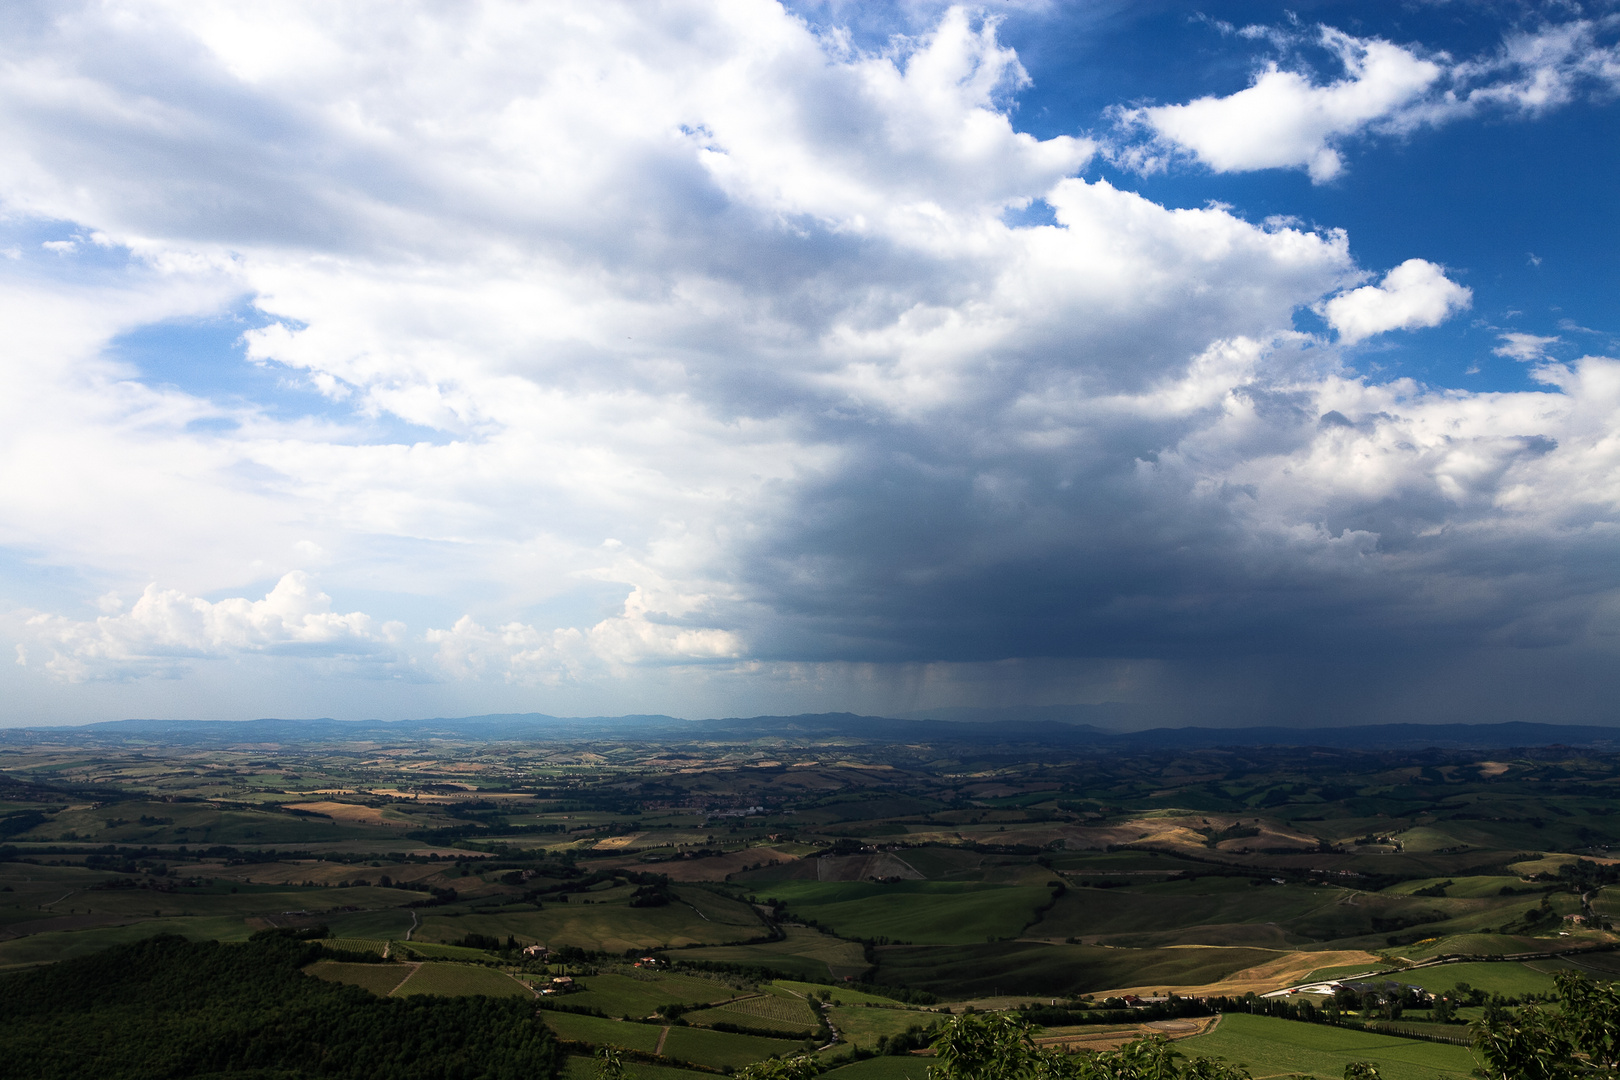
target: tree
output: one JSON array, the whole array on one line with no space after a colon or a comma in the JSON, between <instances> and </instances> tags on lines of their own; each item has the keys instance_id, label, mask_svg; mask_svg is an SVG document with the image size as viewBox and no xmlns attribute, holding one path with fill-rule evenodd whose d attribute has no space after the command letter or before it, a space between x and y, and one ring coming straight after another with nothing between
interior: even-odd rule
<instances>
[{"instance_id":1,"label":"tree","mask_svg":"<svg viewBox=\"0 0 1620 1080\"><path fill-rule=\"evenodd\" d=\"M619 1049L612 1046L602 1046L596 1051L597 1067L597 1080L633 1080L625 1071Z\"/></svg>"},{"instance_id":2,"label":"tree","mask_svg":"<svg viewBox=\"0 0 1620 1080\"><path fill-rule=\"evenodd\" d=\"M1374 1062L1358 1061L1347 1064L1344 1071L1344 1080L1381 1080L1380 1074Z\"/></svg>"},{"instance_id":3,"label":"tree","mask_svg":"<svg viewBox=\"0 0 1620 1080\"><path fill-rule=\"evenodd\" d=\"M1515 1015L1503 1013L1495 1017L1488 1017L1474 1026L1474 1048L1484 1060L1485 1071L1490 1080L1556 1080L1573 1074L1572 1049L1548 1015L1532 1004Z\"/></svg>"},{"instance_id":4,"label":"tree","mask_svg":"<svg viewBox=\"0 0 1620 1080\"><path fill-rule=\"evenodd\" d=\"M930 1080L1009 1080L1027 1075L1034 1053L1031 1025L1008 1014L966 1014L955 1018L944 1027L932 1043L939 1066L928 1069Z\"/></svg>"},{"instance_id":5,"label":"tree","mask_svg":"<svg viewBox=\"0 0 1620 1080\"><path fill-rule=\"evenodd\" d=\"M803 1055L785 1059L769 1059L751 1064L740 1069L736 1074L739 1080L813 1080L821 1071L820 1065L812 1058Z\"/></svg>"},{"instance_id":6,"label":"tree","mask_svg":"<svg viewBox=\"0 0 1620 1080\"><path fill-rule=\"evenodd\" d=\"M1433 1001L1430 1008L1431 1018L1437 1023L1449 1023L1455 1016L1456 1006L1449 996L1437 996Z\"/></svg>"},{"instance_id":7,"label":"tree","mask_svg":"<svg viewBox=\"0 0 1620 1080\"><path fill-rule=\"evenodd\" d=\"M1555 980L1561 1007L1557 1022L1561 1034L1592 1067L1612 1072L1620 1065L1620 989L1612 982L1595 982L1576 972L1561 972Z\"/></svg>"}]
</instances>

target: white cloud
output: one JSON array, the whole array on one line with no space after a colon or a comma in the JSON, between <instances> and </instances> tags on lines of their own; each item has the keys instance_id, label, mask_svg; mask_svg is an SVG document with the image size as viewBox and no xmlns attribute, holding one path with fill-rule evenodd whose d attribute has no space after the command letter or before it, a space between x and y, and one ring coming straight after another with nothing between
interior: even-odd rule
<instances>
[{"instance_id":1,"label":"white cloud","mask_svg":"<svg viewBox=\"0 0 1620 1080\"><path fill-rule=\"evenodd\" d=\"M1560 342L1560 338L1553 336L1541 336L1520 332L1504 332L1499 335L1502 344L1492 350L1494 355L1506 357L1522 362L1534 362L1547 359L1547 346Z\"/></svg>"},{"instance_id":2,"label":"white cloud","mask_svg":"<svg viewBox=\"0 0 1620 1080\"><path fill-rule=\"evenodd\" d=\"M498 676L510 684L555 686L610 674L624 675L624 669L644 664L678 665L740 659L747 651L743 640L731 631L701 625L701 615L712 614L712 597L677 590L645 568L620 568L613 576L652 579L656 584L633 588L620 613L584 630L569 628L543 630L521 622L510 622L492 631L465 615L447 630L429 629L425 640L436 648L434 660L451 678L470 679Z\"/></svg>"},{"instance_id":3,"label":"white cloud","mask_svg":"<svg viewBox=\"0 0 1620 1080\"><path fill-rule=\"evenodd\" d=\"M261 601L233 598L213 602L150 584L127 612L104 614L92 621L78 622L53 614L38 614L27 620L27 640L17 647L19 665L37 664L54 678L70 682L173 672L184 660L250 653L274 653L311 656L366 656L385 651L388 638L397 638L401 628L393 626L374 629L370 617L360 612L341 614L331 611L331 597L315 589L308 575L296 570L285 575ZM104 610L119 604L115 596L102 597Z\"/></svg>"},{"instance_id":4,"label":"white cloud","mask_svg":"<svg viewBox=\"0 0 1620 1080\"><path fill-rule=\"evenodd\" d=\"M1210 95L1184 103L1116 110L1115 118L1124 127L1150 131L1152 142L1112 148L1111 155L1126 165L1147 170L1162 167L1170 154L1187 154L1218 173L1301 167L1319 184L1343 172L1342 148L1349 139L1369 134L1402 134L1496 109L1532 116L1567 105L1585 90L1611 95L1620 85L1620 44L1603 43L1620 25L1611 20L1578 19L1511 33L1494 53L1458 62L1442 52L1424 56L1419 49L1374 38L1359 38L1331 27L1320 27L1313 43L1293 31L1257 27L1245 28L1245 35L1284 49L1311 43L1331 53L1344 69L1345 77L1321 84L1306 70L1292 70L1271 60L1255 75L1249 87L1225 96Z\"/></svg>"},{"instance_id":5,"label":"white cloud","mask_svg":"<svg viewBox=\"0 0 1620 1080\"><path fill-rule=\"evenodd\" d=\"M1422 259L1413 258L1404 262L1387 273L1381 283L1351 290L1328 300L1322 307L1322 315L1344 344L1354 344L1371 336L1395 329L1413 329L1437 326L1456 312L1471 307L1472 291L1448 279L1441 267Z\"/></svg>"},{"instance_id":6,"label":"white cloud","mask_svg":"<svg viewBox=\"0 0 1620 1080\"><path fill-rule=\"evenodd\" d=\"M1272 168L1306 168L1314 182L1322 182L1337 177L1343 166L1336 142L1373 124L1391 118L1424 95L1443 76L1443 66L1387 41L1359 39L1327 27L1321 31L1321 44L1339 56L1347 76L1324 86L1314 85L1306 75L1269 65L1246 89L1224 97L1208 96L1183 104L1150 107L1122 112L1123 121L1148 127L1162 141L1185 150L1217 172L1236 172Z\"/></svg>"}]
</instances>

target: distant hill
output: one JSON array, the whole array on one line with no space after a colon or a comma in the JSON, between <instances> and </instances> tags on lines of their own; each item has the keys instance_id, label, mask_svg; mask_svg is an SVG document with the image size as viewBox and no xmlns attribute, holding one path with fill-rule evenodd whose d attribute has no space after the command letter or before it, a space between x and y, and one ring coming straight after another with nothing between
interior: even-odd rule
<instances>
[{"instance_id":1,"label":"distant hill","mask_svg":"<svg viewBox=\"0 0 1620 1080\"><path fill-rule=\"evenodd\" d=\"M341 742L410 742L438 738L502 741L546 741L684 739L742 743L768 735L837 736L868 742L913 742L991 746L1061 746L1123 751L1257 747L1312 747L1359 750L1440 748L1491 750L1558 745L1599 748L1620 747L1620 728L1511 722L1494 724L1395 724L1302 729L1277 727L1217 728L1190 727L1124 732L1054 719L1000 719L993 723L951 719L878 717L836 713L689 720L663 715L567 718L531 713L403 720L259 719L244 721L204 721L133 719L76 726L0 729L0 744L223 745Z\"/></svg>"}]
</instances>

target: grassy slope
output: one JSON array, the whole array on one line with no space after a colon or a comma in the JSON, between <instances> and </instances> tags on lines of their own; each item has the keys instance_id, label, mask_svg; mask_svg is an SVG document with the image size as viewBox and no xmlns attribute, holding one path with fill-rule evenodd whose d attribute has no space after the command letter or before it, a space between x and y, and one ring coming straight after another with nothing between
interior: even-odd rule
<instances>
[{"instance_id":1,"label":"grassy slope","mask_svg":"<svg viewBox=\"0 0 1620 1080\"><path fill-rule=\"evenodd\" d=\"M801 1050L802 1042L711 1031L699 1027L670 1027L664 1048L664 1057L714 1068L743 1065L775 1055L793 1054ZM547 1025L563 1039L599 1045L613 1045L651 1053L656 1049L663 1028L653 1024L632 1023L583 1015L547 1011L542 1014Z\"/></svg>"},{"instance_id":2,"label":"grassy slope","mask_svg":"<svg viewBox=\"0 0 1620 1080\"><path fill-rule=\"evenodd\" d=\"M810 979L838 978L848 974L859 974L868 968L860 944L843 940L806 927L790 925L784 927L785 940L748 945L702 948L683 951L679 956L684 959L762 966Z\"/></svg>"},{"instance_id":3,"label":"grassy slope","mask_svg":"<svg viewBox=\"0 0 1620 1080\"><path fill-rule=\"evenodd\" d=\"M824 1074L828 1079L845 1080L926 1080L928 1067L933 1062L930 1057L902 1055L877 1057L854 1063Z\"/></svg>"},{"instance_id":4,"label":"grassy slope","mask_svg":"<svg viewBox=\"0 0 1620 1080\"><path fill-rule=\"evenodd\" d=\"M1046 937L1148 933L1195 926L1296 922L1316 913L1330 916L1340 895L1339 890L1298 887L1253 887L1244 879L1205 878L1193 881L1110 889L1071 888L1029 933Z\"/></svg>"},{"instance_id":5,"label":"grassy slope","mask_svg":"<svg viewBox=\"0 0 1620 1080\"><path fill-rule=\"evenodd\" d=\"M934 1014L902 1009L853 1007L846 1006L830 1009L831 1021L842 1039L864 1048L874 1048L879 1037L903 1032L913 1025L927 1026L941 1018Z\"/></svg>"},{"instance_id":6,"label":"grassy slope","mask_svg":"<svg viewBox=\"0 0 1620 1080\"><path fill-rule=\"evenodd\" d=\"M394 996L405 996L417 994L431 994L449 996L465 996L476 995L526 997L531 996L531 991L508 975L490 968L439 962L426 962L395 989Z\"/></svg>"},{"instance_id":7,"label":"grassy slope","mask_svg":"<svg viewBox=\"0 0 1620 1080\"><path fill-rule=\"evenodd\" d=\"M643 1017L652 1014L661 1006L674 1003L691 1004L716 1002L736 996L739 992L719 981L675 974L663 974L651 979L640 979L620 974L606 974L587 977L579 981L584 988L567 996L566 1003L571 1006L592 1006L611 1016Z\"/></svg>"},{"instance_id":8,"label":"grassy slope","mask_svg":"<svg viewBox=\"0 0 1620 1080\"><path fill-rule=\"evenodd\" d=\"M398 964L374 964L321 961L305 969L307 974L324 980L358 986L380 996L388 996L413 971L410 967Z\"/></svg>"},{"instance_id":9,"label":"grassy slope","mask_svg":"<svg viewBox=\"0 0 1620 1080\"><path fill-rule=\"evenodd\" d=\"M1528 993L1546 993L1554 988L1553 976L1518 963L1473 962L1444 965L1385 976L1422 987L1433 992L1448 990L1462 982L1489 993L1516 996Z\"/></svg>"},{"instance_id":10,"label":"grassy slope","mask_svg":"<svg viewBox=\"0 0 1620 1080\"><path fill-rule=\"evenodd\" d=\"M742 1066L775 1055L789 1055L802 1052L802 1042L712 1031L695 1027L672 1027L665 1042L664 1056L717 1068Z\"/></svg>"},{"instance_id":11,"label":"grassy slope","mask_svg":"<svg viewBox=\"0 0 1620 1080\"><path fill-rule=\"evenodd\" d=\"M962 944L1018 935L1036 916L1037 910L1052 898L1045 886L1005 886L977 883L910 881L886 884L793 881L774 884L761 891L787 902L791 912L813 919L844 937L859 938L884 937L921 944Z\"/></svg>"},{"instance_id":12,"label":"grassy slope","mask_svg":"<svg viewBox=\"0 0 1620 1080\"><path fill-rule=\"evenodd\" d=\"M627 1080L708 1080L713 1074L670 1066L658 1065L636 1061L625 1064L625 1073ZM566 1058L561 1080L596 1080L598 1073L598 1063L593 1059L575 1055Z\"/></svg>"},{"instance_id":13,"label":"grassy slope","mask_svg":"<svg viewBox=\"0 0 1620 1080\"><path fill-rule=\"evenodd\" d=\"M541 1014L546 1024L562 1039L598 1045L608 1045L649 1052L656 1048L662 1028L651 1024L632 1023L578 1014L545 1011Z\"/></svg>"},{"instance_id":14,"label":"grassy slope","mask_svg":"<svg viewBox=\"0 0 1620 1080\"><path fill-rule=\"evenodd\" d=\"M1374 1061L1385 1080L1467 1080L1477 1063L1463 1047L1383 1036L1347 1029L1239 1014L1224 1016L1214 1032L1177 1043L1177 1049L1190 1057L1221 1057L1232 1063L1246 1065L1256 1080L1282 1075L1303 1075L1340 1080L1348 1063L1355 1061Z\"/></svg>"},{"instance_id":15,"label":"grassy slope","mask_svg":"<svg viewBox=\"0 0 1620 1080\"><path fill-rule=\"evenodd\" d=\"M252 933L239 917L218 917L149 919L129 925L70 931L47 932L0 943L0 969L50 962L83 956L114 946L135 942L163 933L178 933L192 940L243 941Z\"/></svg>"},{"instance_id":16,"label":"grassy slope","mask_svg":"<svg viewBox=\"0 0 1620 1080\"><path fill-rule=\"evenodd\" d=\"M858 1005L869 1004L881 1006L894 1006L898 1004L894 999L842 987L831 987L813 983L799 982L788 980L777 980L774 985L803 994L814 994L829 993L834 1004L853 1004Z\"/></svg>"},{"instance_id":17,"label":"grassy slope","mask_svg":"<svg viewBox=\"0 0 1620 1080\"><path fill-rule=\"evenodd\" d=\"M503 938L513 936L523 943L539 942L619 953L629 950L697 944L724 944L763 934L763 927L716 922L705 918L687 904L675 903L662 907L636 908L613 904L588 904L572 902L564 904L547 904L543 910L524 910L495 914L472 914L456 917L427 915L417 936L429 941L455 941L470 932Z\"/></svg>"}]
</instances>

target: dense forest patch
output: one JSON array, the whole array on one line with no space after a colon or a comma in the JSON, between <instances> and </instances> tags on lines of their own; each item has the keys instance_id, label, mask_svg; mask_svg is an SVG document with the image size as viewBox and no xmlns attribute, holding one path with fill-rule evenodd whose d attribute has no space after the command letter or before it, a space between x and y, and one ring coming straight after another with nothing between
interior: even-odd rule
<instances>
[{"instance_id":1,"label":"dense forest patch","mask_svg":"<svg viewBox=\"0 0 1620 1080\"><path fill-rule=\"evenodd\" d=\"M131 1080L248 1075L283 1080L321 1077L360 1080L547 1080L558 1075L563 1058L549 1030L537 1018L532 1000L479 997L385 999L361 989L309 977L299 969L324 955L319 945L270 934L242 944L194 942L168 934L36 970L0 977L0 1055L8 1074L46 1080Z\"/></svg>"}]
</instances>

